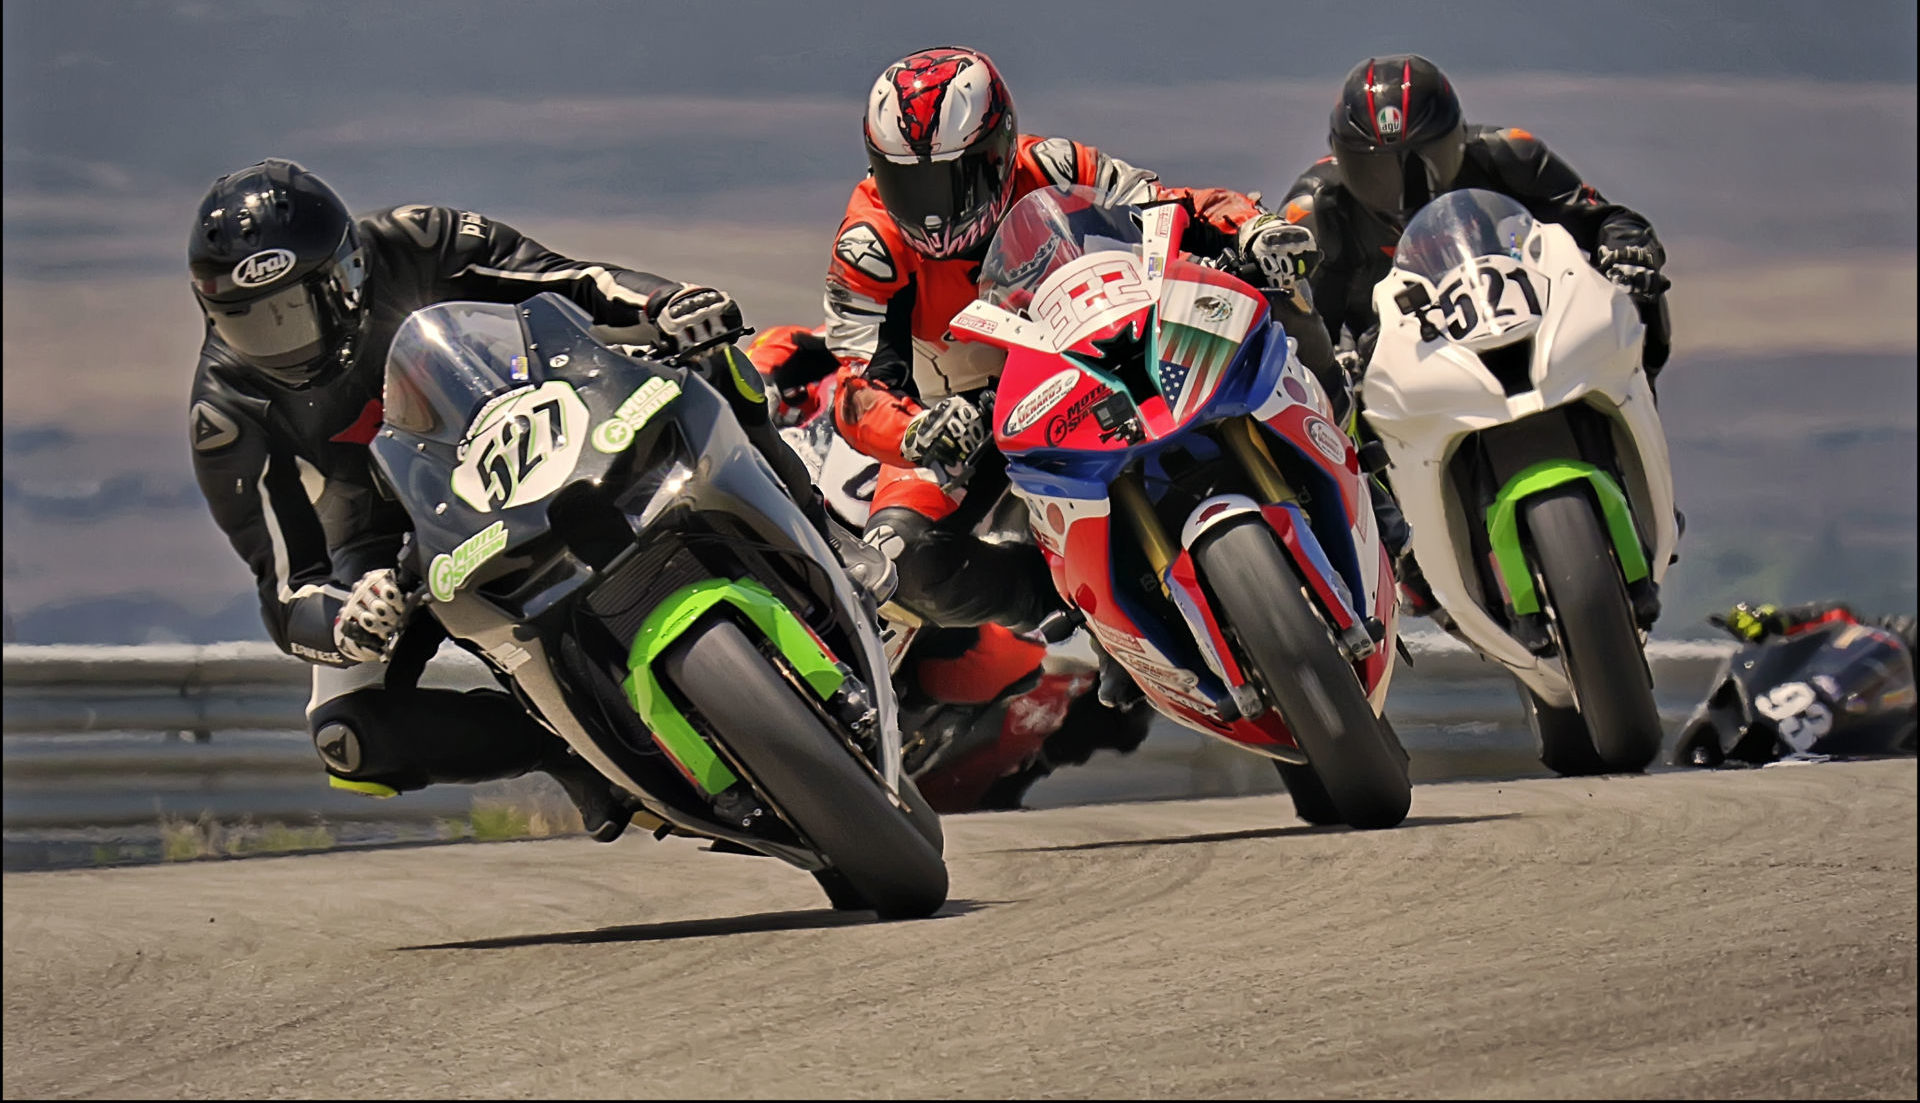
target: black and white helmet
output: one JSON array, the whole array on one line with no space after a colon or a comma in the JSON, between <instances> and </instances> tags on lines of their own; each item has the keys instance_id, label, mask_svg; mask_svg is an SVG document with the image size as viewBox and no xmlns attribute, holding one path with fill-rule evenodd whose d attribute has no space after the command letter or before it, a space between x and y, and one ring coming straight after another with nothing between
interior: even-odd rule
<instances>
[{"instance_id":1,"label":"black and white helmet","mask_svg":"<svg viewBox=\"0 0 1920 1103\"><path fill-rule=\"evenodd\" d=\"M987 55L965 47L943 47L917 52L886 68L872 88L863 125L869 164L881 200L909 245L930 258L962 256L985 245L1012 201L1018 140L1012 96Z\"/></svg>"}]
</instances>

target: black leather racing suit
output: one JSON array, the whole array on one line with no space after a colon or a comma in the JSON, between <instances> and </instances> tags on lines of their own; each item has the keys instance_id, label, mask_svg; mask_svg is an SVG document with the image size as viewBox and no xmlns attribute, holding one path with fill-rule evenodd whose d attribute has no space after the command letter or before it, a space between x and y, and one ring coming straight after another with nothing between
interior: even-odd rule
<instances>
[{"instance_id":1,"label":"black leather racing suit","mask_svg":"<svg viewBox=\"0 0 1920 1103\"><path fill-rule=\"evenodd\" d=\"M1388 273L1403 225L1396 225L1361 207L1342 186L1334 157L1320 159L1294 183L1281 207L1284 218L1312 229L1323 258L1311 279L1314 305L1336 344L1349 334L1363 356L1370 354L1376 323L1372 303L1373 287ZM1608 201L1525 129L1469 126L1462 168L1447 190L1478 188L1504 194L1523 204L1536 219L1565 226L1582 249L1593 255L1599 246L1647 246L1664 262L1664 250L1648 221L1635 211ZM1664 296L1638 304L1647 327L1643 363L1651 379L1665 363L1670 336Z\"/></svg>"},{"instance_id":2,"label":"black leather racing suit","mask_svg":"<svg viewBox=\"0 0 1920 1103\"><path fill-rule=\"evenodd\" d=\"M418 205L386 210L357 219L368 265L366 318L349 365L331 380L301 390L285 389L246 368L209 327L194 378L189 419L196 475L214 518L256 576L266 628L281 649L315 664L308 723L329 773L352 788L378 792L519 775L556 750L558 744L505 692L420 689L414 684L444 636L436 620L422 615L406 628L392 663L354 666L334 647L333 622L354 581L369 570L393 566L409 519L375 480L368 445L380 425L385 359L394 334L410 313L427 305L458 300L517 303L546 290L564 294L624 341L656 338L642 311L650 293L676 284L653 274L563 257L503 224L466 211ZM800 461L775 436L764 405L728 379L711 378L798 499L814 496ZM712 375L741 370L745 357L710 356L702 366ZM746 376L758 394L758 375L746 365Z\"/></svg>"}]
</instances>

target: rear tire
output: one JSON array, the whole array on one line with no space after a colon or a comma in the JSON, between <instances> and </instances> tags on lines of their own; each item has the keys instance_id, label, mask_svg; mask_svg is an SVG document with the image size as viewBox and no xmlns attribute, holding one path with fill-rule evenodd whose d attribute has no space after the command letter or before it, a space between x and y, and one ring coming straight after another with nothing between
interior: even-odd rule
<instances>
[{"instance_id":1,"label":"rear tire","mask_svg":"<svg viewBox=\"0 0 1920 1103\"><path fill-rule=\"evenodd\" d=\"M827 888L835 908L847 908L857 896L885 919L924 917L945 903L950 880L940 853L916 818L895 807L877 782L734 623L725 619L710 619L669 650L664 667L668 676L759 787L830 864L838 878L820 878L823 884L843 878L847 894Z\"/></svg>"},{"instance_id":2,"label":"rear tire","mask_svg":"<svg viewBox=\"0 0 1920 1103\"><path fill-rule=\"evenodd\" d=\"M1523 502L1525 518L1560 648L1593 751L1608 772L1640 772L1656 758L1664 736L1638 632L1623 580L1588 493L1576 485L1564 486Z\"/></svg>"},{"instance_id":3,"label":"rear tire","mask_svg":"<svg viewBox=\"0 0 1920 1103\"><path fill-rule=\"evenodd\" d=\"M1596 752L1585 720L1576 707L1560 708L1548 704L1528 687L1521 683L1520 688L1524 710L1529 728L1535 736L1539 759L1548 769L1561 776L1588 776L1606 773L1607 767Z\"/></svg>"},{"instance_id":4,"label":"rear tire","mask_svg":"<svg viewBox=\"0 0 1920 1103\"><path fill-rule=\"evenodd\" d=\"M1343 659L1323 620L1304 595L1300 578L1281 551L1272 532L1261 524L1244 522L1221 530L1196 549L1196 560L1244 654L1312 764L1312 769L1342 821L1362 830L1393 827L1405 819L1411 796L1406 757L1372 708L1351 665Z\"/></svg>"}]
</instances>

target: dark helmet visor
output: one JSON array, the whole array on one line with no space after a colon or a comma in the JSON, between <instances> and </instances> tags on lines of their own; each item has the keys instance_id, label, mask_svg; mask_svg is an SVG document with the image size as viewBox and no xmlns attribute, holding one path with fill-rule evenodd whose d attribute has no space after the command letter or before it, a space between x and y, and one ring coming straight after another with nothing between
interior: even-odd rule
<instances>
[{"instance_id":1,"label":"dark helmet visor","mask_svg":"<svg viewBox=\"0 0 1920 1103\"><path fill-rule=\"evenodd\" d=\"M879 196L904 236L918 249L936 255L961 247L984 234L983 221L995 213L1011 172L1015 135L1010 128L1004 128L985 144L947 160L900 164L875 153L869 159Z\"/></svg>"},{"instance_id":2,"label":"dark helmet visor","mask_svg":"<svg viewBox=\"0 0 1920 1103\"><path fill-rule=\"evenodd\" d=\"M1359 148L1340 141L1336 146L1337 161L1345 187L1361 205L1376 213L1406 218L1431 199L1447 190L1458 176L1464 160L1464 125L1458 125L1438 139L1414 145L1394 145Z\"/></svg>"},{"instance_id":3,"label":"dark helmet visor","mask_svg":"<svg viewBox=\"0 0 1920 1103\"><path fill-rule=\"evenodd\" d=\"M215 332L231 350L252 368L285 385L297 387L310 382L327 367L330 357L353 332L360 316L366 271L365 257L353 235L347 236L330 262L296 282L245 302L215 302L202 297L202 305Z\"/></svg>"}]
</instances>

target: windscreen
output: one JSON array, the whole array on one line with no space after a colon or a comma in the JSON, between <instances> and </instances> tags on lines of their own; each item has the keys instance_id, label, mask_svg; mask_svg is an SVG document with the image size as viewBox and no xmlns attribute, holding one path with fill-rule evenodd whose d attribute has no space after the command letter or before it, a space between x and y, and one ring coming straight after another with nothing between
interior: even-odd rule
<instances>
[{"instance_id":1,"label":"windscreen","mask_svg":"<svg viewBox=\"0 0 1920 1103\"><path fill-rule=\"evenodd\" d=\"M1423 208L1408 225L1394 253L1394 266L1435 283L1462 265L1482 257L1517 257L1535 222L1525 208L1509 197L1478 189L1467 189L1446 193Z\"/></svg>"},{"instance_id":2,"label":"windscreen","mask_svg":"<svg viewBox=\"0 0 1920 1103\"><path fill-rule=\"evenodd\" d=\"M474 414L489 398L529 383L529 362L518 309L512 305L453 302L424 308L410 315L395 335L388 355L383 402L386 423L443 443L458 443Z\"/></svg>"},{"instance_id":3,"label":"windscreen","mask_svg":"<svg viewBox=\"0 0 1920 1103\"><path fill-rule=\"evenodd\" d=\"M1015 313L1021 313L1045 279L1058 268L1086 254L1117 250L1137 254L1142 240L1139 208L1119 202L1103 190L1081 185L1048 187L1028 193L1012 208L997 231L982 265L979 287L981 299Z\"/></svg>"}]
</instances>

